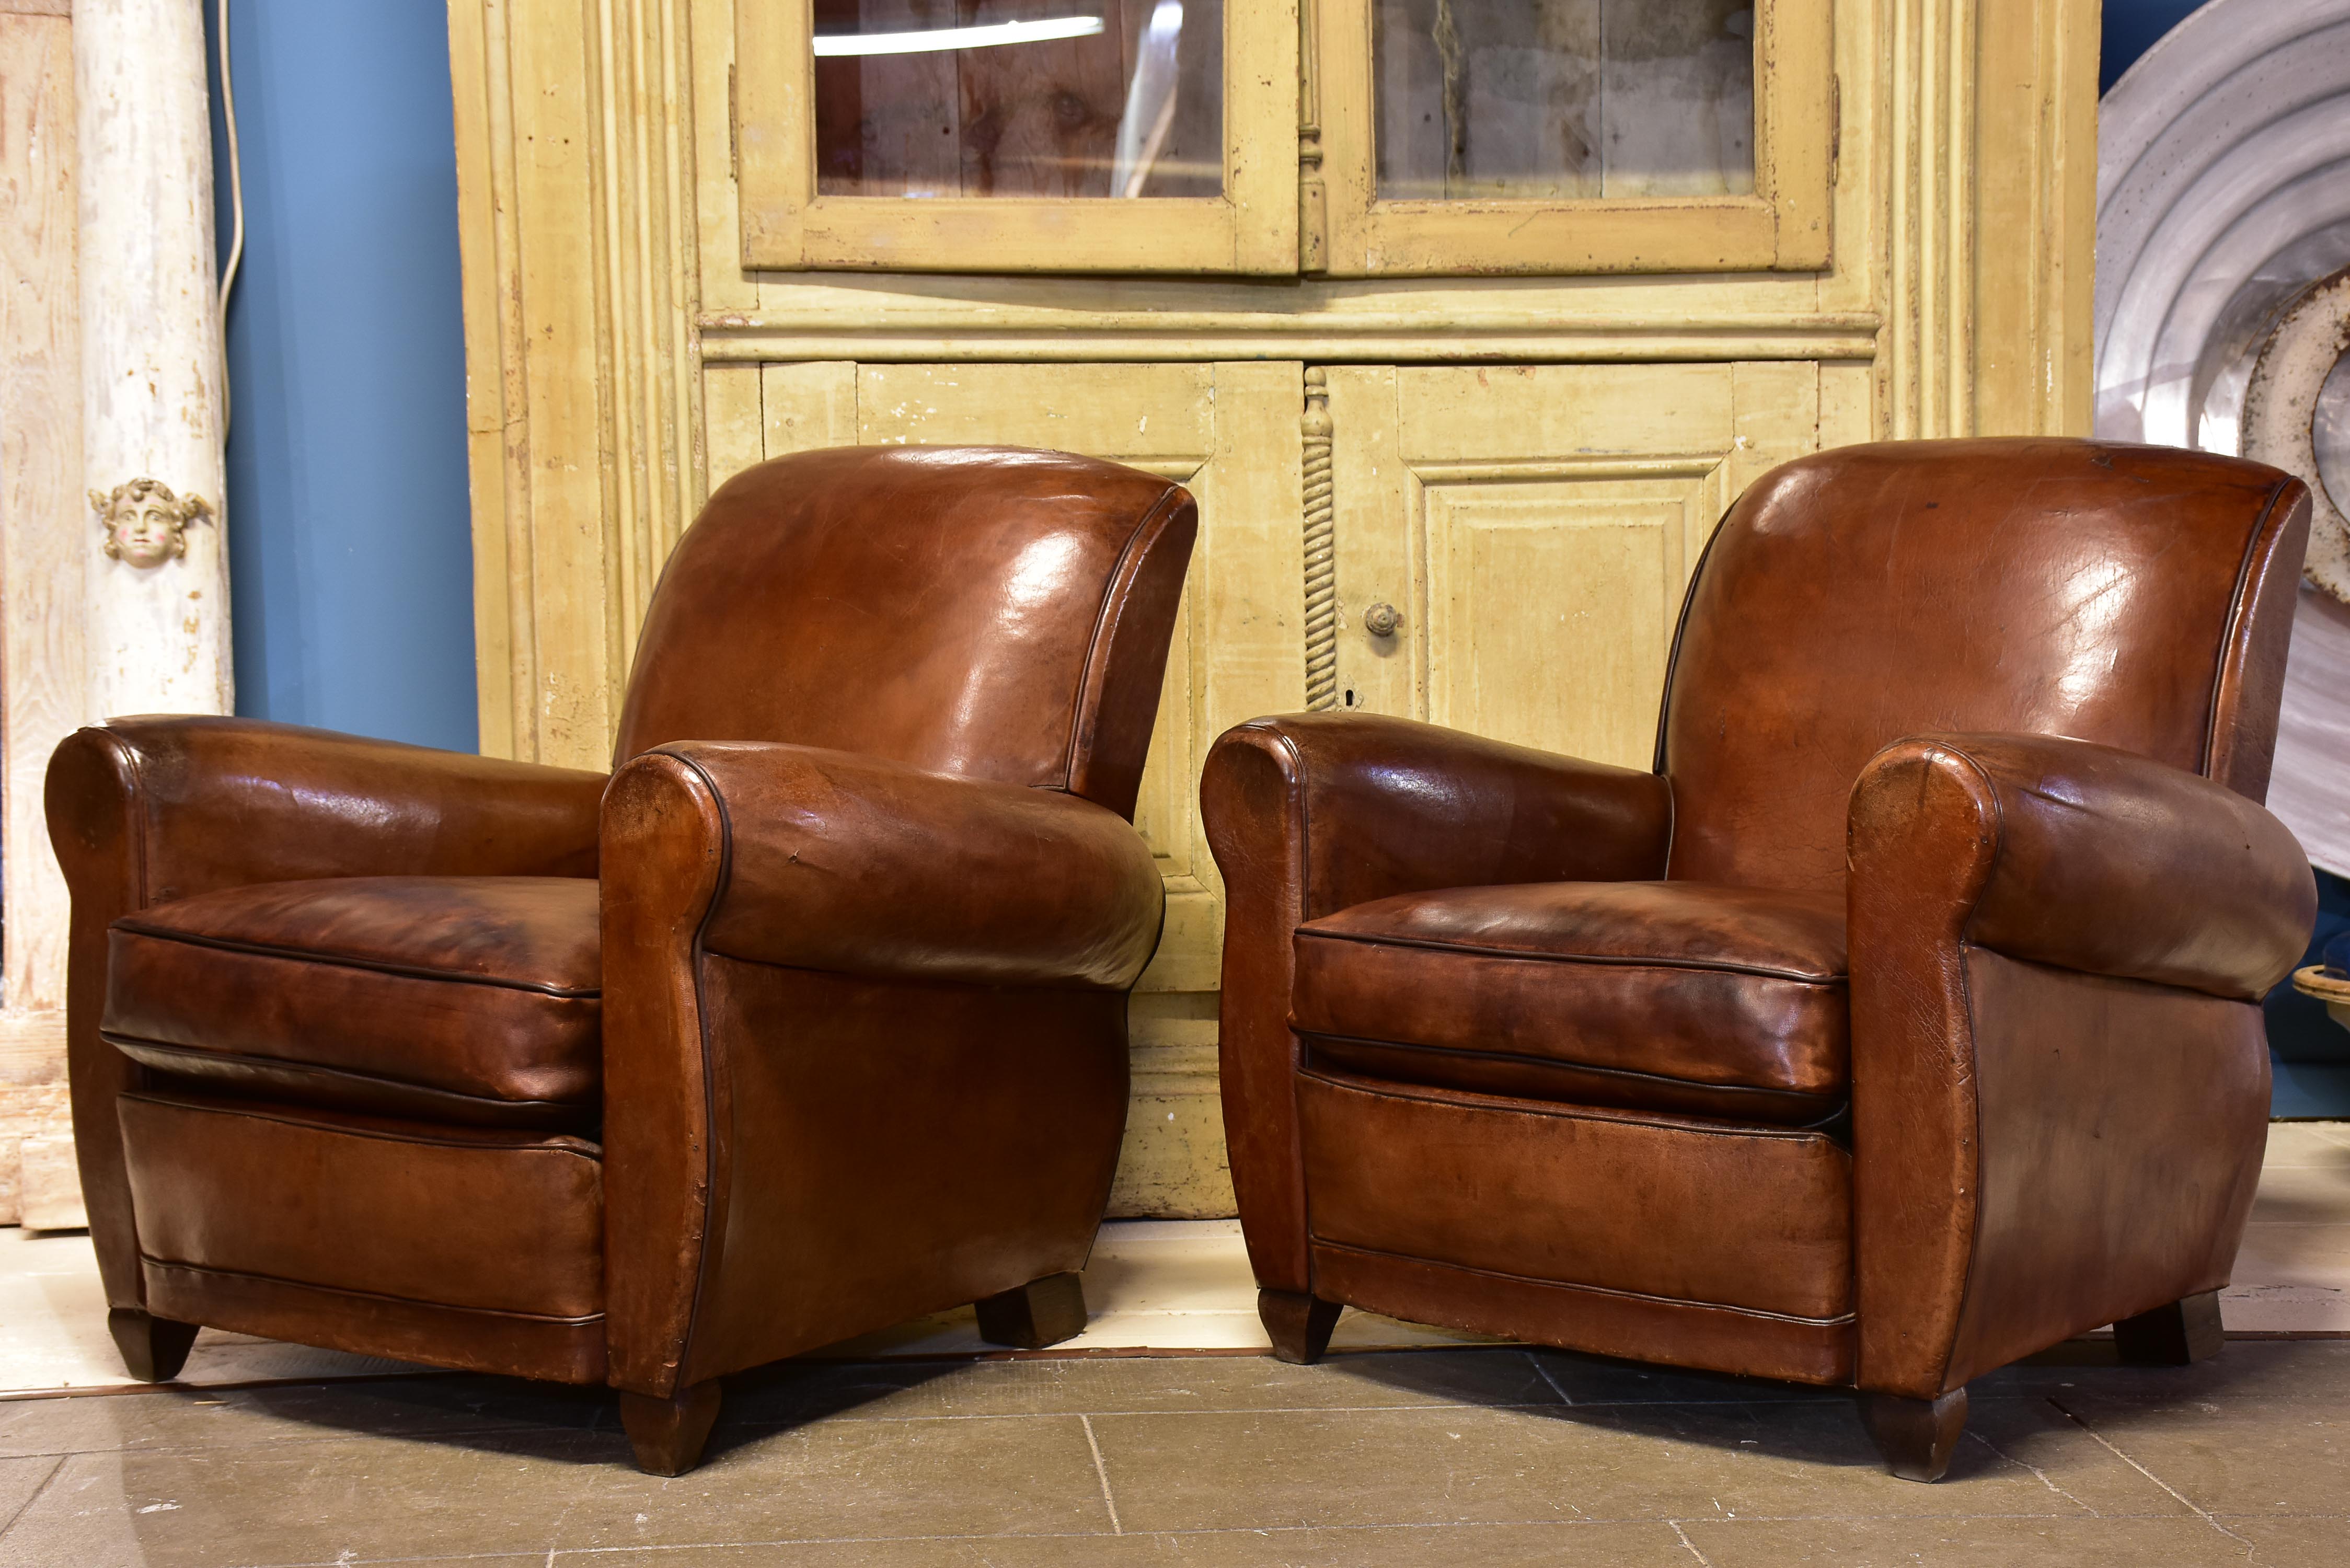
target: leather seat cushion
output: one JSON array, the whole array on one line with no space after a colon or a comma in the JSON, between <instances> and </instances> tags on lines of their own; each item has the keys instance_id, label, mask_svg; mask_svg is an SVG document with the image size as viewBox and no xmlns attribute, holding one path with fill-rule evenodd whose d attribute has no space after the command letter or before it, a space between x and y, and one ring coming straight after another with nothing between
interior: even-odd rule
<instances>
[{"instance_id":1,"label":"leather seat cushion","mask_svg":"<svg viewBox=\"0 0 2350 1568\"><path fill-rule=\"evenodd\" d=\"M1505 885L1402 895L1354 907L1298 928L1293 1022L1319 1065L1377 1079L1528 1098L1801 1125L1832 1116L1848 1098L1849 1034L1844 904L1840 896L1665 881Z\"/></svg>"},{"instance_id":2,"label":"leather seat cushion","mask_svg":"<svg viewBox=\"0 0 2350 1568\"><path fill-rule=\"evenodd\" d=\"M102 1035L135 1061L174 1077L300 1104L479 1125L560 1129L594 1125L600 1101L600 960L597 881L555 877L368 877L309 880L234 888L157 905L117 920L111 929Z\"/></svg>"}]
</instances>

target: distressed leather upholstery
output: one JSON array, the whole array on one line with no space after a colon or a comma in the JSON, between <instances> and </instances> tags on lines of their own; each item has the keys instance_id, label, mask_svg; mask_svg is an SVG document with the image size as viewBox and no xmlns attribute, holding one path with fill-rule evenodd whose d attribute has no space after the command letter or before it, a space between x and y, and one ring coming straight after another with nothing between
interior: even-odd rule
<instances>
[{"instance_id":1,"label":"distressed leather upholstery","mask_svg":"<svg viewBox=\"0 0 2350 1568\"><path fill-rule=\"evenodd\" d=\"M601 1098L600 973L596 882L584 877L352 877L225 888L119 917L109 930L103 1039L156 1073L303 1104L477 1125L594 1130Z\"/></svg>"},{"instance_id":2,"label":"distressed leather upholstery","mask_svg":"<svg viewBox=\"0 0 2350 1568\"><path fill-rule=\"evenodd\" d=\"M1721 523L1688 590L1648 772L1576 762L1389 717L1325 712L1251 721L1219 740L1202 779L1204 820L1228 892L1222 1044L1225 1117L1242 1220L1276 1341L1306 1298L1591 1351L1935 1400L2017 1355L2224 1285L2259 1173L2270 1083L2258 999L2297 961L2315 910L2308 865L2262 801L2310 502L2299 483L2262 465L2182 452L2039 439L1870 445L1803 458L1758 480Z\"/></svg>"},{"instance_id":3,"label":"distressed leather upholstery","mask_svg":"<svg viewBox=\"0 0 2350 1568\"><path fill-rule=\"evenodd\" d=\"M1314 1059L1399 1081L1565 1101L1804 1123L1835 1115L1848 1096L1849 1059L1843 907L1829 896L1654 880L1522 884L1399 895L1308 921L1297 929L1293 1025L1311 1040Z\"/></svg>"},{"instance_id":4,"label":"distressed leather upholstery","mask_svg":"<svg viewBox=\"0 0 2350 1568\"><path fill-rule=\"evenodd\" d=\"M609 776L226 718L121 718L67 739L48 772L48 823L73 894L68 1023L76 1137L101 1273L117 1318L201 1324L444 1366L612 1386L668 1410L728 1373L1078 1268L1105 1207L1127 1106L1126 996L1157 944L1164 893L1131 816L1197 517L1189 494L1159 478L1078 457L1004 450L868 449L810 453L757 465L723 486L680 543L648 607Z\"/></svg>"}]
</instances>

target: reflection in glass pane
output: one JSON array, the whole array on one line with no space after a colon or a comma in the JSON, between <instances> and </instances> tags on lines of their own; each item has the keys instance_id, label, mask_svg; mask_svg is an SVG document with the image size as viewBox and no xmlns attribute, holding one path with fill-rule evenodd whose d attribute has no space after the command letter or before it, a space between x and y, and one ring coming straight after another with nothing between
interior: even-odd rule
<instances>
[{"instance_id":1,"label":"reflection in glass pane","mask_svg":"<svg viewBox=\"0 0 2350 1568\"><path fill-rule=\"evenodd\" d=\"M1750 193L1753 188L1753 0L1374 0L1378 193L1382 199L1555 199Z\"/></svg>"},{"instance_id":2,"label":"reflection in glass pane","mask_svg":"<svg viewBox=\"0 0 2350 1568\"><path fill-rule=\"evenodd\" d=\"M1222 0L814 0L817 171L820 194L916 197L1214 197L1222 192Z\"/></svg>"}]
</instances>

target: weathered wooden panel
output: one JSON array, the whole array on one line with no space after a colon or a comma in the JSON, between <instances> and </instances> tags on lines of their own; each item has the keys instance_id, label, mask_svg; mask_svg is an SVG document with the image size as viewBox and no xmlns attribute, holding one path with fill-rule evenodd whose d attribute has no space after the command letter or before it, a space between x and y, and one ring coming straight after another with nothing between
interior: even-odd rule
<instances>
[{"instance_id":1,"label":"weathered wooden panel","mask_svg":"<svg viewBox=\"0 0 2350 1568\"><path fill-rule=\"evenodd\" d=\"M1687 571L1714 519L1711 508L1720 486L1711 472L1656 479L1615 477L1527 483L1464 482L1427 486L1423 501L1429 719L1439 723L1548 751L1628 767L1646 767L1652 753L1657 704Z\"/></svg>"},{"instance_id":2,"label":"weathered wooden panel","mask_svg":"<svg viewBox=\"0 0 2350 1568\"><path fill-rule=\"evenodd\" d=\"M0 676L5 676L5 707L0 709L0 817L5 823L5 961L0 961L0 1007L16 1015L64 1006L67 895L49 845L43 815L43 778L57 742L88 717L83 657L83 572L96 524L82 493L81 410L76 255L75 121L70 26L62 16L0 14L0 582L7 611L0 620Z\"/></svg>"}]
</instances>

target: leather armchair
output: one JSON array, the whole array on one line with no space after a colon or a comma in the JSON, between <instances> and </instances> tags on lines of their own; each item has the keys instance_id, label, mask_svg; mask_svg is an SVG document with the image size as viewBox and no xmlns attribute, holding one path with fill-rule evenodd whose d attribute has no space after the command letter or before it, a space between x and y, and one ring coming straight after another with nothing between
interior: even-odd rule
<instances>
[{"instance_id":1,"label":"leather armchair","mask_svg":"<svg viewBox=\"0 0 2350 1568\"><path fill-rule=\"evenodd\" d=\"M1877 444L1800 459L1757 482L1722 522L1692 581L1677 636L1650 772L1600 766L1388 717L1322 712L1249 722L1219 740L1202 778L1206 828L1227 888L1222 1080L1235 1186L1266 1326L1285 1359L1318 1357L1342 1305L1603 1354L1859 1390L1863 1417L1897 1475L1938 1479L1962 1428L1968 1379L2107 1322L2129 1358L2179 1361L2217 1347L2218 1303L2251 1205L2264 1142L2270 1079L2259 998L2297 961L2314 915L2314 881L2293 837L2262 807L2310 501L2299 483L2263 466L2199 453L2047 440Z\"/></svg>"},{"instance_id":2,"label":"leather armchair","mask_svg":"<svg viewBox=\"0 0 2350 1568\"><path fill-rule=\"evenodd\" d=\"M435 1365L617 1387L639 1464L672 1475L697 1463L726 1374L968 1301L995 1341L1035 1347L1078 1332L1086 1314L1076 1279L1107 1199L1127 1105L1126 995L1158 942L1163 890L1131 816L1197 516L1183 489L1112 464L1034 452L860 449L765 462L723 485L675 550L648 609L610 774L465 756L235 718L122 718L68 738L50 764L47 809L72 894L68 1023L78 1153L116 1339L136 1376L173 1376L199 1324Z\"/></svg>"}]
</instances>

